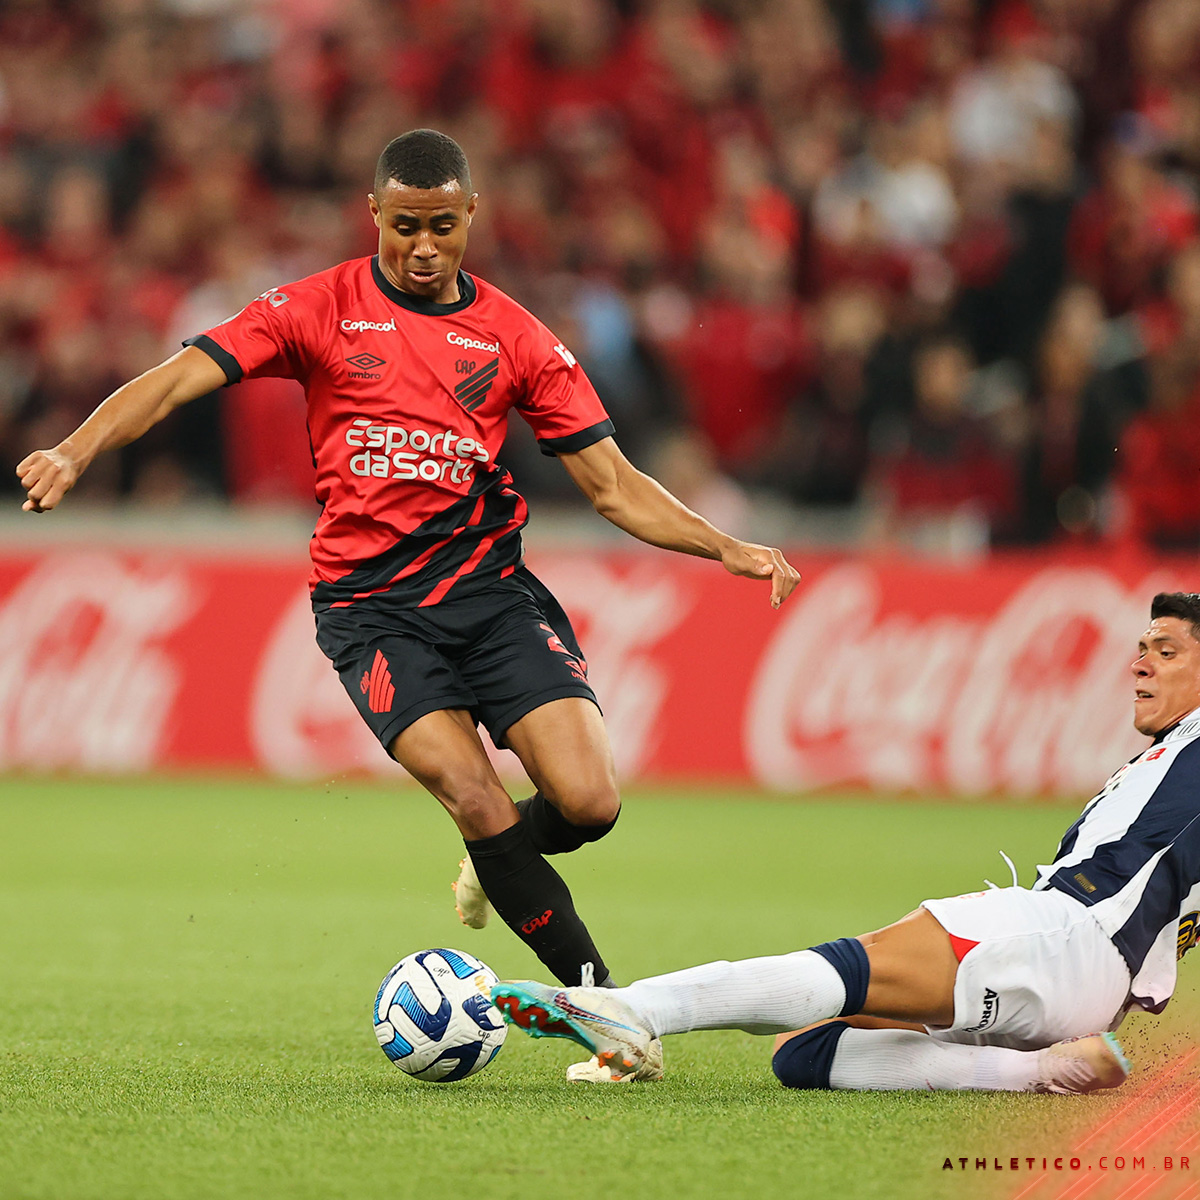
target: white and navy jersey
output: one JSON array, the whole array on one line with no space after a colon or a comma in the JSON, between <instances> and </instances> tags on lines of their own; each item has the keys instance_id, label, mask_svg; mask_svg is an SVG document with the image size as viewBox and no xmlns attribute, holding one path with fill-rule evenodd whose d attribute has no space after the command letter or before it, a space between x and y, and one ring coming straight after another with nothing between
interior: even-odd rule
<instances>
[{"instance_id":1,"label":"white and navy jersey","mask_svg":"<svg viewBox=\"0 0 1200 1200\"><path fill-rule=\"evenodd\" d=\"M1039 867L1034 890L1057 888L1085 904L1123 955L1132 976L1131 997L1139 1006L1153 1012L1161 1011L1175 988L1177 960L1196 942L1197 915L1200 910L1200 712L1199 708L1156 739L1151 746L1119 769L1064 835L1052 865Z\"/></svg>"}]
</instances>

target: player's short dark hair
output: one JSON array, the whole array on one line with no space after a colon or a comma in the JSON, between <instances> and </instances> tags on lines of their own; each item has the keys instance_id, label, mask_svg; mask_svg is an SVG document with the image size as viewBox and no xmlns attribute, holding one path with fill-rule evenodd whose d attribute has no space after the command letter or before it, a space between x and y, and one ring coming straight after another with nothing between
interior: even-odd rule
<instances>
[{"instance_id":1,"label":"player's short dark hair","mask_svg":"<svg viewBox=\"0 0 1200 1200\"><path fill-rule=\"evenodd\" d=\"M378 195L390 180L417 189L434 189L456 180L466 195L472 190L467 158L460 146L449 136L433 129L415 129L395 138L385 147L377 162L373 191Z\"/></svg>"},{"instance_id":2,"label":"player's short dark hair","mask_svg":"<svg viewBox=\"0 0 1200 1200\"><path fill-rule=\"evenodd\" d=\"M1153 598L1151 608L1151 620L1163 617L1176 617L1190 624L1193 637L1200 642L1200 593L1166 592L1158 594Z\"/></svg>"}]
</instances>

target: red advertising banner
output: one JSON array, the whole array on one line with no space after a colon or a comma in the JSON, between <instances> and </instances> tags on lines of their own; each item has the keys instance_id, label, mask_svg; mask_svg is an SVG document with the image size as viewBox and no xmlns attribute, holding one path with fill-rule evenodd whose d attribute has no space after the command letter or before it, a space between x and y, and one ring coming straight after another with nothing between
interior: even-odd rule
<instances>
[{"instance_id":1,"label":"red advertising banner","mask_svg":"<svg viewBox=\"0 0 1200 1200\"><path fill-rule=\"evenodd\" d=\"M664 553L530 554L530 566L558 596L576 624L624 778L667 781L728 780L793 791L845 786L955 793L1084 794L1099 785L1114 759L1145 744L1132 730L1130 661L1155 591L1198 587L1200 571L1183 562L1030 555L992 558L965 568L908 560L794 557L805 578L788 604L774 613L764 585L727 576L718 565ZM324 778L355 770L395 776L399 771L372 739L315 644L304 562L170 551L147 553L81 548L0 555L0 769L138 773L155 769L251 769L283 777Z\"/></svg>"}]
</instances>

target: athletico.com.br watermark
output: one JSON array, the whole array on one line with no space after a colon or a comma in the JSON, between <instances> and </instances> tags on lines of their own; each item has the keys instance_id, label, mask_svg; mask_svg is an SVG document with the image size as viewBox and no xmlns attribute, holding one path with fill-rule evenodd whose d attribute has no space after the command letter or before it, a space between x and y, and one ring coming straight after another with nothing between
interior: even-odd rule
<instances>
[{"instance_id":1,"label":"athletico.com.br watermark","mask_svg":"<svg viewBox=\"0 0 1200 1200\"><path fill-rule=\"evenodd\" d=\"M1093 1160L1071 1157L1025 1156L1015 1157L945 1157L941 1169L945 1171L979 1171L983 1170L1013 1172L1075 1172L1095 1170L1104 1171L1151 1171L1174 1172L1191 1170L1190 1156L1140 1156L1107 1154Z\"/></svg>"}]
</instances>

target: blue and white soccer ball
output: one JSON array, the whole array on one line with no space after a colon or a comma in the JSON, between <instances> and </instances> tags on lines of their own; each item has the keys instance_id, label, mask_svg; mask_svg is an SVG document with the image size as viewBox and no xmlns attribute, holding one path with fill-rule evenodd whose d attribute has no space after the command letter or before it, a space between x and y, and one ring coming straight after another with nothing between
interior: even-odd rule
<instances>
[{"instance_id":1,"label":"blue and white soccer ball","mask_svg":"<svg viewBox=\"0 0 1200 1200\"><path fill-rule=\"evenodd\" d=\"M410 954L394 966L384 978L376 998L373 1016L376 1034L383 1052L398 1068L417 1079L433 1082L453 1082L481 1071L497 1055L508 1031L488 992L498 977L481 960L463 952L447 949L431 949Z\"/></svg>"}]
</instances>

